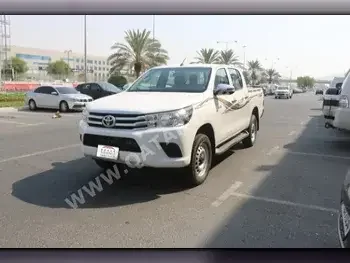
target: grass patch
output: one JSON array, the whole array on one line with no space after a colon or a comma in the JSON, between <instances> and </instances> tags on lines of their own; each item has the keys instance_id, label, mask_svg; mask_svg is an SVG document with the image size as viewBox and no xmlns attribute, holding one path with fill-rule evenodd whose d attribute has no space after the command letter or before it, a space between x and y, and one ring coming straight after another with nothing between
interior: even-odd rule
<instances>
[{"instance_id":1,"label":"grass patch","mask_svg":"<svg viewBox=\"0 0 350 263\"><path fill-rule=\"evenodd\" d=\"M26 94L21 92L18 92L14 93L0 93L0 103L5 102L20 102L18 101L24 102L25 95Z\"/></svg>"},{"instance_id":2,"label":"grass patch","mask_svg":"<svg viewBox=\"0 0 350 263\"><path fill-rule=\"evenodd\" d=\"M0 108L5 107L13 107L17 108L25 106L23 99L22 101L0 101Z\"/></svg>"}]
</instances>

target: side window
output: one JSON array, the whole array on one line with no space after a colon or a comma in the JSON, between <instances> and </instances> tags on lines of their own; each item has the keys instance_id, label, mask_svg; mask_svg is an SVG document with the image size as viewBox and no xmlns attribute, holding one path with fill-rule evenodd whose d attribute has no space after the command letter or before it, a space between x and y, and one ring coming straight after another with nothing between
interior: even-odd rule
<instances>
[{"instance_id":1,"label":"side window","mask_svg":"<svg viewBox=\"0 0 350 263\"><path fill-rule=\"evenodd\" d=\"M99 91L101 88L99 85L94 83L95 84L91 84L90 87L91 91Z\"/></svg>"},{"instance_id":2,"label":"side window","mask_svg":"<svg viewBox=\"0 0 350 263\"><path fill-rule=\"evenodd\" d=\"M243 85L243 82L242 77L238 70L231 68L229 68L228 71L231 78L232 82L236 89L242 89Z\"/></svg>"},{"instance_id":3,"label":"side window","mask_svg":"<svg viewBox=\"0 0 350 263\"><path fill-rule=\"evenodd\" d=\"M43 87L37 87L39 88L35 89L34 93L45 93L43 92L45 87L41 86Z\"/></svg>"},{"instance_id":4,"label":"side window","mask_svg":"<svg viewBox=\"0 0 350 263\"><path fill-rule=\"evenodd\" d=\"M221 68L223 69L218 69L215 76L215 87L219 84L228 84L229 86L229 80L226 72L225 69Z\"/></svg>"},{"instance_id":5,"label":"side window","mask_svg":"<svg viewBox=\"0 0 350 263\"><path fill-rule=\"evenodd\" d=\"M45 94L51 94L51 93L56 91L54 88L50 87L45 87Z\"/></svg>"}]
</instances>

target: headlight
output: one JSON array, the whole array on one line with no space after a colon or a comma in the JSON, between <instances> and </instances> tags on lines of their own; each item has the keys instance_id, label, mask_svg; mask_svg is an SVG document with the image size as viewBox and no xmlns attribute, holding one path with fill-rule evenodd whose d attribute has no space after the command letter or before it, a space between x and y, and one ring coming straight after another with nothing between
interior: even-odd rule
<instances>
[{"instance_id":1,"label":"headlight","mask_svg":"<svg viewBox=\"0 0 350 263\"><path fill-rule=\"evenodd\" d=\"M88 117L89 113L85 108L82 113L82 119L85 123L86 122L88 121Z\"/></svg>"},{"instance_id":2,"label":"headlight","mask_svg":"<svg viewBox=\"0 0 350 263\"><path fill-rule=\"evenodd\" d=\"M147 115L146 114L146 119L148 127L174 127L181 126L187 124L190 120L192 116L193 110L193 108L194 107L190 106L185 108L174 111L165 112Z\"/></svg>"},{"instance_id":3,"label":"headlight","mask_svg":"<svg viewBox=\"0 0 350 263\"><path fill-rule=\"evenodd\" d=\"M78 99L74 98L68 98L69 101L74 102L78 101Z\"/></svg>"}]
</instances>

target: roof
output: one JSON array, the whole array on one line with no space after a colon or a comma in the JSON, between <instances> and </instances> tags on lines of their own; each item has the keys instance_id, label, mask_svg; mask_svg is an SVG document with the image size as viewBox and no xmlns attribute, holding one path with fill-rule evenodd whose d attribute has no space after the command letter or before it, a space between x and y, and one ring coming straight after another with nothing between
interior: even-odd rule
<instances>
[{"instance_id":1,"label":"roof","mask_svg":"<svg viewBox=\"0 0 350 263\"><path fill-rule=\"evenodd\" d=\"M182 66L179 64L176 64L172 65L166 65L154 67L155 68L177 68L181 67L188 68L212 68L214 69L225 66L229 66L232 67L237 68L236 66L220 64L185 64Z\"/></svg>"}]
</instances>

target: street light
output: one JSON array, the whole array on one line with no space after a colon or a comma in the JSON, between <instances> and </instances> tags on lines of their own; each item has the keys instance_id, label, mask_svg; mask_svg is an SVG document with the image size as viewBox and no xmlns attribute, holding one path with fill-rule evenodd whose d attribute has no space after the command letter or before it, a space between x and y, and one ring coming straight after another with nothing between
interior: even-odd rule
<instances>
[{"instance_id":1,"label":"street light","mask_svg":"<svg viewBox=\"0 0 350 263\"><path fill-rule=\"evenodd\" d=\"M86 21L87 15L84 15L84 78L86 84L87 81L87 26Z\"/></svg>"},{"instance_id":2,"label":"street light","mask_svg":"<svg viewBox=\"0 0 350 263\"><path fill-rule=\"evenodd\" d=\"M65 50L64 53L67 54L68 64L69 67L70 65L70 54L72 54L72 50Z\"/></svg>"},{"instance_id":3,"label":"street light","mask_svg":"<svg viewBox=\"0 0 350 263\"><path fill-rule=\"evenodd\" d=\"M271 69L273 69L275 62L276 64L276 59L278 61L281 59L277 57L277 58L272 59L271 65ZM270 59L266 58L265 57L265 61L268 61Z\"/></svg>"},{"instance_id":4,"label":"street light","mask_svg":"<svg viewBox=\"0 0 350 263\"><path fill-rule=\"evenodd\" d=\"M226 46L226 50L228 50L228 45L231 44L236 43L237 45L238 41L236 40L234 41L217 41L217 44L225 44Z\"/></svg>"},{"instance_id":5,"label":"street light","mask_svg":"<svg viewBox=\"0 0 350 263\"><path fill-rule=\"evenodd\" d=\"M245 50L247 46L245 45L241 46L243 47L243 54L244 58L242 59L244 59L244 63L242 64L244 64L243 67L244 65L244 70L245 68L246 64L245 66L246 60L246 52L245 54L246 51Z\"/></svg>"},{"instance_id":6,"label":"street light","mask_svg":"<svg viewBox=\"0 0 350 263\"><path fill-rule=\"evenodd\" d=\"M153 22L152 26L153 30L152 29L153 37L153 42L155 39L155 15L153 15Z\"/></svg>"}]
</instances>

